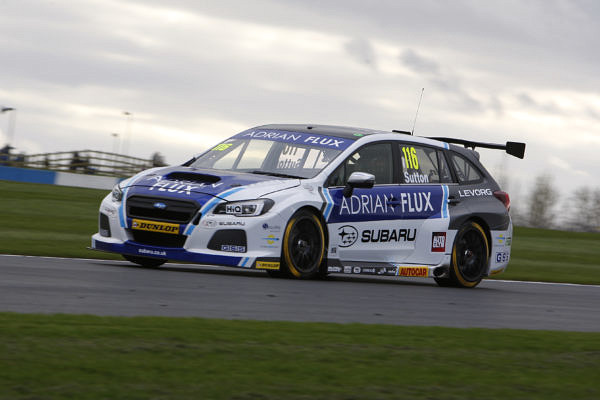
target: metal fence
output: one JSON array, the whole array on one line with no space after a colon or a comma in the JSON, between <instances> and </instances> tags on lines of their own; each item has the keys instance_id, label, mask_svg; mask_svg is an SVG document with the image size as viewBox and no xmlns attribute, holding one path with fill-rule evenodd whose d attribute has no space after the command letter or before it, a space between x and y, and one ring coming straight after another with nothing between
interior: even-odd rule
<instances>
[{"instance_id":1,"label":"metal fence","mask_svg":"<svg viewBox=\"0 0 600 400\"><path fill-rule=\"evenodd\" d=\"M129 156L113 153L89 150L83 150L79 151L47 153L29 155L17 154L0 154L0 165L26 168L43 169L57 171L105 176L124 177L133 175L140 171L156 166L162 166L165 164L153 162L153 160Z\"/></svg>"}]
</instances>

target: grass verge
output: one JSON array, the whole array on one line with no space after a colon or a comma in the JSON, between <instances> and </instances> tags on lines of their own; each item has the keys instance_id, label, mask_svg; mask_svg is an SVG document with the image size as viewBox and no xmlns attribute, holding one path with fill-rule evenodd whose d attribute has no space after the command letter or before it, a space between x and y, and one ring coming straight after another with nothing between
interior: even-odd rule
<instances>
[{"instance_id":1,"label":"grass verge","mask_svg":"<svg viewBox=\"0 0 600 400\"><path fill-rule=\"evenodd\" d=\"M3 194L0 198L0 253L51 256L114 259L122 259L117 255L87 250L91 235L97 231L97 216L99 204L108 191L104 190L65 187L49 185L0 181L0 190ZM494 277L498 279L506 279L593 284L600 284L600 234L556 231L515 227L511 259L507 272Z\"/></svg>"},{"instance_id":2,"label":"grass verge","mask_svg":"<svg viewBox=\"0 0 600 400\"><path fill-rule=\"evenodd\" d=\"M199 399L431 399L458 399L471 398L492 399L523 398L534 399L599 398L600 333L589 333L384 326L378 325L239 321L146 317L134 318L0 313L0 399Z\"/></svg>"}]
</instances>

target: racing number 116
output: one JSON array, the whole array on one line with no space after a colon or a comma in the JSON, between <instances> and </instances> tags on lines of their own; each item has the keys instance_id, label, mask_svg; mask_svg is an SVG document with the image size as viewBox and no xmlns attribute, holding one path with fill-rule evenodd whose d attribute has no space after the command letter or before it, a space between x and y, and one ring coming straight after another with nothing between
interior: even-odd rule
<instances>
[{"instance_id":1,"label":"racing number 116","mask_svg":"<svg viewBox=\"0 0 600 400\"><path fill-rule=\"evenodd\" d=\"M416 153L416 149L413 147L403 147L402 149L404 156L407 165L405 166L409 169L418 169L419 167L418 158Z\"/></svg>"}]
</instances>

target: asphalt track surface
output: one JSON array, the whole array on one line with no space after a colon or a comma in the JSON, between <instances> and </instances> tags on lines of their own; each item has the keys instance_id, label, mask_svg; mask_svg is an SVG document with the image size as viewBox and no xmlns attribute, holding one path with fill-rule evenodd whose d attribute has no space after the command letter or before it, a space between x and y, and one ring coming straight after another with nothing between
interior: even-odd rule
<instances>
[{"instance_id":1,"label":"asphalt track surface","mask_svg":"<svg viewBox=\"0 0 600 400\"><path fill-rule=\"evenodd\" d=\"M150 269L134 266L130 262L0 255L0 311L27 313L58 313L126 316L202 317L209 318L380 324L580 331L600 332L600 286L485 280L476 289L439 288L433 280L339 275L333 275L324 280L303 281L269 278L265 272L221 267L168 264L158 269Z\"/></svg>"}]
</instances>

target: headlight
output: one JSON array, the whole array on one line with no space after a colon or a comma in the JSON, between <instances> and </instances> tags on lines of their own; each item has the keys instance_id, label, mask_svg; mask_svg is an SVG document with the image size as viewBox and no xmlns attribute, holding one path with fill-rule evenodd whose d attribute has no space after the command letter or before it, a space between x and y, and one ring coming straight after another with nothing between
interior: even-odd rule
<instances>
[{"instance_id":1,"label":"headlight","mask_svg":"<svg viewBox=\"0 0 600 400\"><path fill-rule=\"evenodd\" d=\"M257 199L255 200L238 201L223 203L219 204L214 210L214 214L223 214L239 216L257 216L266 213L274 204L273 200L269 199Z\"/></svg>"},{"instance_id":2,"label":"headlight","mask_svg":"<svg viewBox=\"0 0 600 400\"><path fill-rule=\"evenodd\" d=\"M113 187L112 191L111 196L112 194L112 200L115 202L119 202L122 200L123 194L119 184L117 184Z\"/></svg>"}]
</instances>

